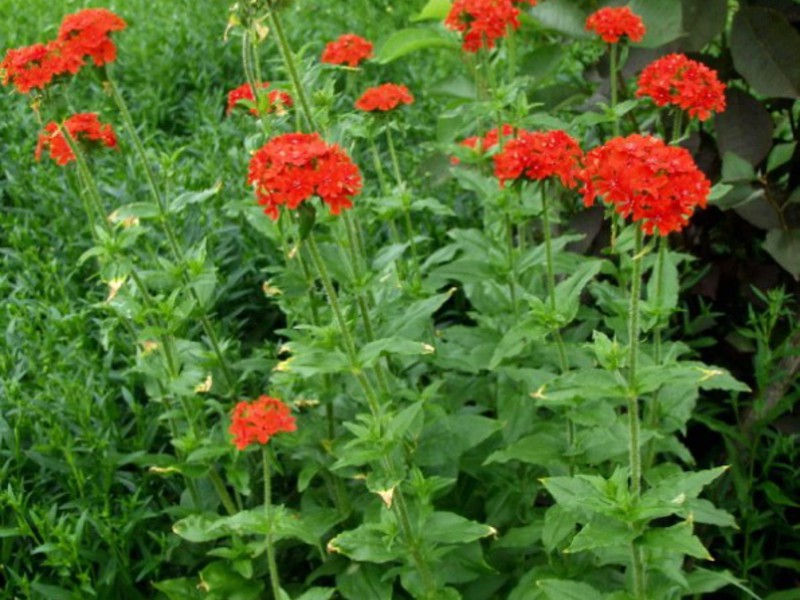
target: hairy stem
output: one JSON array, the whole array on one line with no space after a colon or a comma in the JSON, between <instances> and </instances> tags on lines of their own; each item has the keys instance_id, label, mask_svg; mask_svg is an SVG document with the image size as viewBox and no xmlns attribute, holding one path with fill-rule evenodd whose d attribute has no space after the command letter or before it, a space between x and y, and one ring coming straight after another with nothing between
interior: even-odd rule
<instances>
[{"instance_id":1,"label":"hairy stem","mask_svg":"<svg viewBox=\"0 0 800 600\"><path fill-rule=\"evenodd\" d=\"M281 600L282 597L280 589L279 575L277 567L273 536L274 521L273 520L271 500L272 495L271 490L271 475L267 445L262 445L262 456L264 495L264 510L266 515L268 526L268 530L266 536L266 546L268 565L270 580L273 596L275 600Z\"/></svg>"}]
</instances>

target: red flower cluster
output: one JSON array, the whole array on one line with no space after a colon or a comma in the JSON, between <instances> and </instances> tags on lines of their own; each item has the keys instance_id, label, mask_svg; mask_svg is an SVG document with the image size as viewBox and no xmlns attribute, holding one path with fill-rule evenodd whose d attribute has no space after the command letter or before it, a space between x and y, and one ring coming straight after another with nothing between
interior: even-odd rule
<instances>
[{"instance_id":1,"label":"red flower cluster","mask_svg":"<svg viewBox=\"0 0 800 600\"><path fill-rule=\"evenodd\" d=\"M523 177L533 180L541 180L557 176L565 187L574 188L577 184L577 177L580 171L583 153L577 141L563 131L556 130L547 132L534 132L520 131L515 139L509 140L500 152L494 156L495 174L502 186L509 180L514 180Z\"/></svg>"},{"instance_id":2,"label":"red flower cluster","mask_svg":"<svg viewBox=\"0 0 800 600\"><path fill-rule=\"evenodd\" d=\"M469 52L476 52L482 48L494 48L496 40L505 36L509 27L516 29L520 26L519 18L520 10L514 5L524 3L535 5L538 0L455 0L445 20L446 27L464 34L463 49Z\"/></svg>"},{"instance_id":3,"label":"red flower cluster","mask_svg":"<svg viewBox=\"0 0 800 600\"><path fill-rule=\"evenodd\" d=\"M605 7L590 15L586 21L586 29L595 32L607 43L617 43L625 34L633 42L638 42L642 40L646 32L642 19L626 7Z\"/></svg>"},{"instance_id":4,"label":"red flower cluster","mask_svg":"<svg viewBox=\"0 0 800 600\"><path fill-rule=\"evenodd\" d=\"M230 114L240 101L247 101L255 103L256 99L251 85L248 82L238 87L228 93L227 102L227 113ZM291 97L288 93L277 90L273 90L268 93L268 103L267 112L275 112L279 115L285 113L286 109L293 106L293 101ZM262 82L259 87L265 89L270 86L270 82ZM253 115L258 116L258 110L254 107L248 111Z\"/></svg>"},{"instance_id":5,"label":"red flower cluster","mask_svg":"<svg viewBox=\"0 0 800 600\"><path fill-rule=\"evenodd\" d=\"M114 13L106 9L87 9L68 15L63 19L58 36L58 42L68 48L68 53L82 58L91 58L96 66L101 66L115 60L117 53L116 46L109 36L111 32L123 30L126 26L125 21Z\"/></svg>"},{"instance_id":6,"label":"red flower cluster","mask_svg":"<svg viewBox=\"0 0 800 600\"><path fill-rule=\"evenodd\" d=\"M328 43L323 52L321 59L322 63L335 64L347 64L350 68L355 68L364 60L373 57L373 46L371 42L355 34L343 34L334 41Z\"/></svg>"},{"instance_id":7,"label":"red flower cluster","mask_svg":"<svg viewBox=\"0 0 800 600\"><path fill-rule=\"evenodd\" d=\"M0 65L3 85L14 84L18 91L22 93L28 93L31 89L38 88L42 89L52 81L54 77L68 72L72 74L77 73L83 61L69 54L65 54L63 46L55 42L44 44L38 43L30 46L9 50Z\"/></svg>"},{"instance_id":8,"label":"red flower cluster","mask_svg":"<svg viewBox=\"0 0 800 600\"><path fill-rule=\"evenodd\" d=\"M285 205L290 210L297 208L301 202L315 195L322 199L336 216L343 209L352 207L351 198L361 192L362 182L360 171L339 145L325 143L318 134L291 133L279 136L271 140L254 154L249 165L248 183L254 186L258 202L265 207L265 213L273 219L277 219L279 206Z\"/></svg>"},{"instance_id":9,"label":"red flower cluster","mask_svg":"<svg viewBox=\"0 0 800 600\"><path fill-rule=\"evenodd\" d=\"M472 149L477 155L482 155L498 145L500 136L498 131L502 131L502 137L505 139L514 136L514 127L509 124L505 124L500 128L491 129L485 136L472 136L463 140L459 145ZM456 157L452 157L451 164L459 164L460 160Z\"/></svg>"},{"instance_id":10,"label":"red flower cluster","mask_svg":"<svg viewBox=\"0 0 800 600\"><path fill-rule=\"evenodd\" d=\"M708 119L712 112L722 112L726 109L725 91L726 87L718 78L716 72L708 67L681 54L670 54L653 62L642 71L638 83L637 97L648 96L659 106L670 104L675 105L688 112L691 117L697 117L702 121Z\"/></svg>"},{"instance_id":11,"label":"red flower cluster","mask_svg":"<svg viewBox=\"0 0 800 600\"><path fill-rule=\"evenodd\" d=\"M584 184L581 190L586 206L591 206L598 196L624 217L632 216L634 221L641 222L644 231L650 235L657 229L659 234L663 236L682 229L688 222L696 207L705 207L710 190L710 183L696 165L689 152L683 148L667 145L657 138L635 134L624 138L618 137L591 151L585 156L585 167L578 177Z\"/></svg>"},{"instance_id":12,"label":"red flower cluster","mask_svg":"<svg viewBox=\"0 0 800 600\"><path fill-rule=\"evenodd\" d=\"M388 83L376 87L370 88L364 92L360 98L355 103L356 108L365 111L389 111L395 108L401 104L410 104L414 102L414 97L406 86L396 84Z\"/></svg>"},{"instance_id":13,"label":"red flower cluster","mask_svg":"<svg viewBox=\"0 0 800 600\"><path fill-rule=\"evenodd\" d=\"M278 399L263 395L251 402L244 401L237 403L233 411L229 431L234 437L233 442L240 451L252 444L266 444L272 436L278 433L296 431L296 422L288 406Z\"/></svg>"},{"instance_id":14,"label":"red flower cluster","mask_svg":"<svg viewBox=\"0 0 800 600\"><path fill-rule=\"evenodd\" d=\"M27 93L35 88L44 89L55 77L66 74L76 74L85 63L85 58L90 57L98 67L116 59L116 47L108 34L126 28L125 21L107 9L86 9L65 17L61 25L57 39L45 44L38 43L31 46L9 50L0 65L3 85L13 83L20 93Z\"/></svg>"},{"instance_id":15,"label":"red flower cluster","mask_svg":"<svg viewBox=\"0 0 800 600\"><path fill-rule=\"evenodd\" d=\"M68 131L73 140L77 142L88 141L93 141L110 148L117 148L117 139L111 126L100 122L96 113L80 113L69 117L61 126ZM58 165L63 166L74 160L75 156L66 139L55 122L51 122L45 128L45 132L40 134L35 153L35 157L37 161L41 159L42 150L48 149L51 157Z\"/></svg>"}]
</instances>

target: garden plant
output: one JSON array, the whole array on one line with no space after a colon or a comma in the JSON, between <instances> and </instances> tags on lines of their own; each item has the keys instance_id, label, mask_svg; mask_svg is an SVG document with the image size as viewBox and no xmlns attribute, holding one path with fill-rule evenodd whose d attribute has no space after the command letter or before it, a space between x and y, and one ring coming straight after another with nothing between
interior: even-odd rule
<instances>
[{"instance_id":1,"label":"garden plant","mask_svg":"<svg viewBox=\"0 0 800 600\"><path fill-rule=\"evenodd\" d=\"M680 598L800 599L800 498L796 375L800 369L797 299L800 274L800 66L800 4L789 0L389 0L87 1L0 0L0 249L0 326L0 599L314 600L676 600Z\"/></svg>"}]
</instances>

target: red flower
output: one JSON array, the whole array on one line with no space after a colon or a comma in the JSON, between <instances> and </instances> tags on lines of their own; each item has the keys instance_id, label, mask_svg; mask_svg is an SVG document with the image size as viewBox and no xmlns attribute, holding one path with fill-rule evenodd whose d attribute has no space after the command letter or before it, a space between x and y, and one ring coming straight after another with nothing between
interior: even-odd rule
<instances>
[{"instance_id":1,"label":"red flower","mask_svg":"<svg viewBox=\"0 0 800 600\"><path fill-rule=\"evenodd\" d=\"M117 139L110 124L101 124L96 113L79 113L68 118L62 125L76 142L89 141L97 142L110 148L117 148ZM66 139L55 122L51 122L45 128L45 132L40 134L35 153L36 161L40 160L42 151L47 148L52 158L58 165L63 166L74 160L75 156Z\"/></svg>"},{"instance_id":2,"label":"red flower","mask_svg":"<svg viewBox=\"0 0 800 600\"><path fill-rule=\"evenodd\" d=\"M293 133L279 136L271 140L254 154L249 165L248 183L254 186L258 202L265 207L265 213L273 219L277 219L280 206L284 205L291 210L295 209L304 201L315 195L321 198L329 207L334 215L339 214L341 210L352 206L351 198L361 192L362 182L359 170L340 146L326 144L318 134Z\"/></svg>"},{"instance_id":3,"label":"red flower","mask_svg":"<svg viewBox=\"0 0 800 600\"><path fill-rule=\"evenodd\" d=\"M657 138L635 134L624 138L618 137L591 151L585 156L585 167L578 177L584 184L581 190L586 206L591 206L598 196L624 217L632 216L633 221L641 222L645 232L651 234L657 229L662 236L674 231L679 231L687 224L696 207L705 207L710 190L710 183L696 165L689 152L683 148L667 145Z\"/></svg>"},{"instance_id":4,"label":"red flower","mask_svg":"<svg viewBox=\"0 0 800 600\"><path fill-rule=\"evenodd\" d=\"M114 13L106 9L85 9L69 15L63 19L58 35L58 41L66 48L66 52L81 59L91 57L97 67L116 60L117 51L116 46L109 36L110 32L122 30L126 27L125 21Z\"/></svg>"},{"instance_id":5,"label":"red flower","mask_svg":"<svg viewBox=\"0 0 800 600\"><path fill-rule=\"evenodd\" d=\"M501 129L497 128L492 129L484 136L472 136L467 138L460 142L460 145L472 149L477 155L482 155L498 145L499 141L499 136L498 132L502 129L502 135L504 139L514 136L514 127L509 124L503 124ZM451 164L459 164L460 160L456 157L451 157Z\"/></svg>"},{"instance_id":6,"label":"red flower","mask_svg":"<svg viewBox=\"0 0 800 600\"><path fill-rule=\"evenodd\" d=\"M514 5L525 1L529 4L535 5L537 0L455 0L453 5L445 20L446 27L464 34L463 43L463 50L470 52L476 52L482 48L493 49L496 40L505 36L509 27L516 29L520 26L519 19L520 10Z\"/></svg>"},{"instance_id":7,"label":"red flower","mask_svg":"<svg viewBox=\"0 0 800 600\"><path fill-rule=\"evenodd\" d=\"M229 431L234 437L233 442L239 450L243 450L248 446L255 443L266 444L272 436L278 433L296 431L296 422L288 406L278 399L263 395L251 402L244 401L237 403L233 411Z\"/></svg>"},{"instance_id":8,"label":"red flower","mask_svg":"<svg viewBox=\"0 0 800 600\"><path fill-rule=\"evenodd\" d=\"M609 43L617 43L623 35L627 35L631 42L641 42L646 32L642 19L626 7L607 7L599 10L589 16L586 21L586 29L595 32L605 41Z\"/></svg>"},{"instance_id":9,"label":"red flower","mask_svg":"<svg viewBox=\"0 0 800 600\"><path fill-rule=\"evenodd\" d=\"M395 108L401 104L410 104L414 102L414 98L406 86L396 84L388 83L379 86L367 89L355 103L356 108L365 111L389 111Z\"/></svg>"},{"instance_id":10,"label":"red flower","mask_svg":"<svg viewBox=\"0 0 800 600\"><path fill-rule=\"evenodd\" d=\"M543 180L556 175L565 187L574 188L577 184L577 179L583 154L578 143L570 136L561 130L545 132L533 132L521 131L516 138L508 141L500 152L494 156L495 173L502 187L507 180L515 180L523 177L533 180Z\"/></svg>"},{"instance_id":11,"label":"red flower","mask_svg":"<svg viewBox=\"0 0 800 600\"><path fill-rule=\"evenodd\" d=\"M280 115L286 113L286 108L293 107L293 101L290 95L282 91L274 90L268 93L268 103L267 112L275 112ZM230 114L240 101L247 101L255 103L255 98L252 87L248 82L238 87L228 93L227 109L227 113ZM256 107L253 107L248 110L252 114L258 116L258 111ZM259 87L265 89L270 86L270 82L262 82Z\"/></svg>"},{"instance_id":12,"label":"red flower","mask_svg":"<svg viewBox=\"0 0 800 600\"><path fill-rule=\"evenodd\" d=\"M13 83L20 93L26 93L35 88L43 89L57 76L68 72L73 74L77 73L82 65L82 59L71 54L59 42L51 42L47 44L36 44L22 48L9 50L0 65L0 70L4 86Z\"/></svg>"},{"instance_id":13,"label":"red flower","mask_svg":"<svg viewBox=\"0 0 800 600\"><path fill-rule=\"evenodd\" d=\"M669 54L655 61L646 67L641 73L638 84L637 97L647 96L653 99L658 106L675 105L688 112L691 117L698 117L702 122L710 117L712 112L722 112L726 109L725 91L726 87L717 77L716 72L708 67L681 54Z\"/></svg>"},{"instance_id":14,"label":"red flower","mask_svg":"<svg viewBox=\"0 0 800 600\"><path fill-rule=\"evenodd\" d=\"M355 68L364 60L373 57L373 47L372 43L361 37L354 34L343 34L336 40L328 43L323 52L321 59L322 63L335 64L348 64L351 68Z\"/></svg>"}]
</instances>

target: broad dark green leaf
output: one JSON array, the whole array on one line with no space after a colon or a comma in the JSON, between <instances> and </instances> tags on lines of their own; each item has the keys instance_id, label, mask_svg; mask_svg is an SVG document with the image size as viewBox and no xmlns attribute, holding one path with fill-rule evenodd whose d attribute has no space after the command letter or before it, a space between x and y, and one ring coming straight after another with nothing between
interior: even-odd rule
<instances>
[{"instance_id":1,"label":"broad dark green leaf","mask_svg":"<svg viewBox=\"0 0 800 600\"><path fill-rule=\"evenodd\" d=\"M629 5L632 11L641 16L646 28L646 33L642 41L638 45L650 48L658 47L673 41L684 35L683 24L682 3L677 0L633 0Z\"/></svg>"},{"instance_id":2,"label":"broad dark green leaf","mask_svg":"<svg viewBox=\"0 0 800 600\"><path fill-rule=\"evenodd\" d=\"M768 233L765 241L763 245L764 249L772 256L775 261L795 278L795 280L800 280L800 230L794 229L787 231L780 229L774 229Z\"/></svg>"},{"instance_id":3,"label":"broad dark green leaf","mask_svg":"<svg viewBox=\"0 0 800 600\"><path fill-rule=\"evenodd\" d=\"M404 558L407 550L398 539L392 540L379 525L367 523L353 529L339 534L328 543L328 551L340 553L354 560L375 563L384 563Z\"/></svg>"},{"instance_id":4,"label":"broad dark green leaf","mask_svg":"<svg viewBox=\"0 0 800 600\"><path fill-rule=\"evenodd\" d=\"M547 0L536 5L529 11L530 15L540 23L543 27L578 39L591 37L585 28L586 13L571 0Z\"/></svg>"},{"instance_id":5,"label":"broad dark green leaf","mask_svg":"<svg viewBox=\"0 0 800 600\"><path fill-rule=\"evenodd\" d=\"M759 164L768 154L773 144L773 123L770 115L761 103L748 93L735 88L729 88L726 92L726 109L715 116L715 125L717 133L717 141L721 156L732 153L753 165ZM753 177L746 179L738 177L733 179L724 174L723 178L726 182L743 180L750 181Z\"/></svg>"},{"instance_id":6,"label":"broad dark green leaf","mask_svg":"<svg viewBox=\"0 0 800 600\"><path fill-rule=\"evenodd\" d=\"M682 0L683 14L683 27L686 37L681 40L681 48L689 52L699 52L725 28L728 8L728 0Z\"/></svg>"},{"instance_id":7,"label":"broad dark green leaf","mask_svg":"<svg viewBox=\"0 0 800 600\"><path fill-rule=\"evenodd\" d=\"M636 534L627 524L612 518L597 516L579 531L570 544L563 552L568 553L575 553L599 548L622 547L628 548L631 541L635 538Z\"/></svg>"},{"instance_id":8,"label":"broad dark green leaf","mask_svg":"<svg viewBox=\"0 0 800 600\"><path fill-rule=\"evenodd\" d=\"M800 35L782 14L772 9L752 6L742 6L734 17L731 34L731 49L735 67L759 94L772 97L797 98L800 94L800 63L797 59L800 54Z\"/></svg>"}]
</instances>

